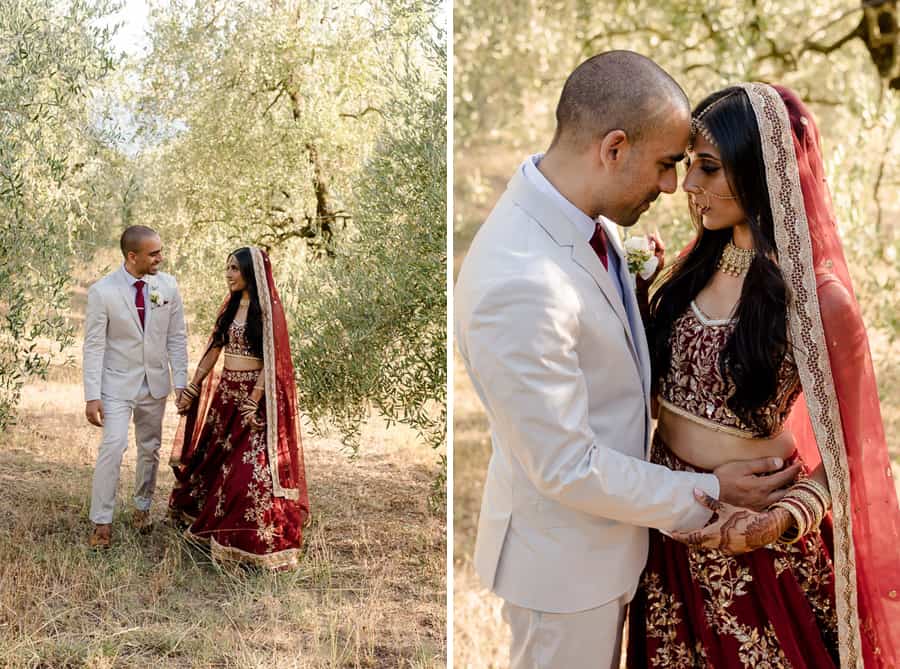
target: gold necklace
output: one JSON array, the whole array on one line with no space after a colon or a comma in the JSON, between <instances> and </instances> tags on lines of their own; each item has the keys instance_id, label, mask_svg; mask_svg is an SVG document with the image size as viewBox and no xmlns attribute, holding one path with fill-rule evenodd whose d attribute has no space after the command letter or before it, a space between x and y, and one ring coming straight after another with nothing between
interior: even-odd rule
<instances>
[{"instance_id":1,"label":"gold necklace","mask_svg":"<svg viewBox=\"0 0 900 669\"><path fill-rule=\"evenodd\" d=\"M717 268L726 274L737 277L746 272L749 268L756 254L756 250L739 248L730 239L724 248L721 256L717 264Z\"/></svg>"}]
</instances>

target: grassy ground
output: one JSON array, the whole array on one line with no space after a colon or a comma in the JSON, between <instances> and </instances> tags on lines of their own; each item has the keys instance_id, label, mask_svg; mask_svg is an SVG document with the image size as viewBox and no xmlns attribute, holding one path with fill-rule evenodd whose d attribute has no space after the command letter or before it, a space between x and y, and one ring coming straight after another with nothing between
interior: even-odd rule
<instances>
[{"instance_id":1,"label":"grassy ground","mask_svg":"<svg viewBox=\"0 0 900 669\"><path fill-rule=\"evenodd\" d=\"M458 669L504 667L508 665L508 631L500 616L501 600L482 587L475 574L472 562L481 494L491 449L487 420L458 355L455 354L454 401L454 491L454 557L454 666ZM476 231L505 187L507 180L523 157L492 147L457 152L455 166L456 178L454 200L454 263L457 270ZM886 332L870 329L869 336L881 393L883 417L900 494L900 432L900 368L893 361L900 359L900 340L891 344ZM651 211L646 218L664 221L668 211L680 204L676 198L664 198L661 212ZM668 238L664 226L660 224L664 240Z\"/></svg>"},{"instance_id":2,"label":"grassy ground","mask_svg":"<svg viewBox=\"0 0 900 669\"><path fill-rule=\"evenodd\" d=\"M99 554L87 550L89 491L100 431L84 419L80 367L56 365L49 381L26 386L19 424L0 435L0 667L65 668L159 667L164 668L437 667L445 665L446 594L445 517L428 512L429 487L438 471L435 454L406 429L386 426L376 415L364 427L360 455L351 459L334 435L303 439L313 520L305 535L305 556L298 572L277 575L240 570L220 571L205 554L186 545L176 531L163 523L165 501L174 481L170 468L161 465L151 535L139 536L126 523L134 476L133 436L123 463L112 550ZM166 413L161 460L166 463L177 422L171 402ZM75 294L73 318L79 327L84 302L84 286Z\"/></svg>"}]
</instances>

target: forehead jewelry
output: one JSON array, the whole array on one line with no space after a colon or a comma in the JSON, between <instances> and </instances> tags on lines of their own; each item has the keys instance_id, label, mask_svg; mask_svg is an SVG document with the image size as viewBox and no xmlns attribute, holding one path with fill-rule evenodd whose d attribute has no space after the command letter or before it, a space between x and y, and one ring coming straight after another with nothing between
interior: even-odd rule
<instances>
[{"instance_id":1,"label":"forehead jewelry","mask_svg":"<svg viewBox=\"0 0 900 669\"><path fill-rule=\"evenodd\" d=\"M714 108L737 93L733 92L725 95L710 104L696 115L692 117L691 124L691 135L695 137L698 133L704 137L713 147L718 145L707 128L702 122L703 117L707 114Z\"/></svg>"}]
</instances>

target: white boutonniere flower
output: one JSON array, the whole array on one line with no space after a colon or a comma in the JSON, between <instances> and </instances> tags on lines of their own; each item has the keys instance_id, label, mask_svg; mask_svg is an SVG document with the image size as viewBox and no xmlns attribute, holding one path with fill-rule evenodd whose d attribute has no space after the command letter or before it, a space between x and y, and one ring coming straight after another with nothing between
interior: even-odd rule
<instances>
[{"instance_id":1,"label":"white boutonniere flower","mask_svg":"<svg viewBox=\"0 0 900 669\"><path fill-rule=\"evenodd\" d=\"M151 303L155 306L161 306L164 302L162 297L158 290L154 287L151 287L149 295Z\"/></svg>"},{"instance_id":2,"label":"white boutonniere flower","mask_svg":"<svg viewBox=\"0 0 900 669\"><path fill-rule=\"evenodd\" d=\"M655 243L646 237L631 236L624 243L626 254L626 258L629 272L633 275L639 276L645 281L652 277L658 266L659 261L655 254Z\"/></svg>"}]
</instances>

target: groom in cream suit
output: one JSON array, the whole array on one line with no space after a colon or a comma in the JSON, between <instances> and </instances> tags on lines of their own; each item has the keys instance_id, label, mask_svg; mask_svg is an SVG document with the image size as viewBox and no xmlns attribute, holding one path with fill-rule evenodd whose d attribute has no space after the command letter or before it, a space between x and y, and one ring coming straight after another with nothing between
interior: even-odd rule
<instances>
[{"instance_id":1,"label":"groom in cream suit","mask_svg":"<svg viewBox=\"0 0 900 669\"><path fill-rule=\"evenodd\" d=\"M93 479L90 518L95 527L88 543L93 547L104 548L110 546L112 521L121 460L127 445L129 423L134 419L137 453L136 474L132 525L142 531L149 528L149 510L156 483L165 402L172 389L172 375L178 394L187 384L187 338L181 297L174 277L157 270L163 259L160 236L146 226L132 226L125 230L120 241L124 264L92 285L88 291L83 356L83 376L87 419L91 424L104 428Z\"/></svg>"},{"instance_id":2,"label":"groom in cream suit","mask_svg":"<svg viewBox=\"0 0 900 669\"><path fill-rule=\"evenodd\" d=\"M689 138L690 110L686 96L676 82L653 62L632 52L601 53L579 66L567 79L557 109L557 129L548 153L525 159L473 241L459 273L455 294L455 326L458 348L490 421L493 448L483 495L475 553L475 567L484 584L505 600L503 614L511 629L512 668L604 669L618 666L625 604L632 598L646 559L649 526L666 531L698 529L712 513L694 499L694 487L741 506L752 506L784 481L752 477L746 463L732 463L711 474L678 472L647 462L651 430L649 357L640 314L615 226L631 227L659 194L676 190L676 163L682 159ZM780 463L768 461L753 465L774 471Z\"/></svg>"}]
</instances>

